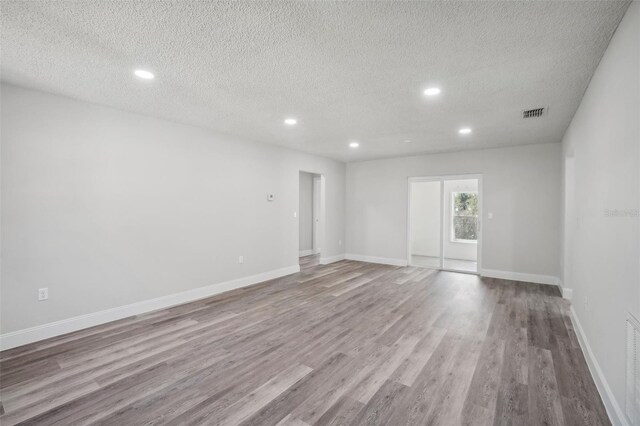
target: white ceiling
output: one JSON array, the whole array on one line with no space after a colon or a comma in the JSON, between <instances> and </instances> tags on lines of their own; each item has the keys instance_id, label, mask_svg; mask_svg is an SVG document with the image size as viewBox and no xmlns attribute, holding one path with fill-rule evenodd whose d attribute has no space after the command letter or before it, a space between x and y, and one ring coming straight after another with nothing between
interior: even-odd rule
<instances>
[{"instance_id":1,"label":"white ceiling","mask_svg":"<svg viewBox=\"0 0 640 426\"><path fill-rule=\"evenodd\" d=\"M629 4L625 1L561 2L218 2L2 1L2 81L124 109L198 125L257 141L285 146L346 161L421 153L537 143L559 142L616 27ZM521 120L522 109L549 107L549 115L541 119ZM135 68L147 68L157 75L154 81L142 81L132 76ZM440 86L442 94L432 99L421 94L428 85ZM299 120L296 127L283 126L283 119L292 115ZM457 135L462 125L473 127L472 135ZM361 148L350 149L347 142L358 139Z\"/></svg>"}]
</instances>

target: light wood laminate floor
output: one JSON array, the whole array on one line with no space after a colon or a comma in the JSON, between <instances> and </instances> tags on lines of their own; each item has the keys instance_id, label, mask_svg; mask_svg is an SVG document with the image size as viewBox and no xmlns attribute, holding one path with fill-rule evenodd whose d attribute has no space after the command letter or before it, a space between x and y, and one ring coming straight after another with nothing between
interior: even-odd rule
<instances>
[{"instance_id":1,"label":"light wood laminate floor","mask_svg":"<svg viewBox=\"0 0 640 426\"><path fill-rule=\"evenodd\" d=\"M343 261L329 265L311 267L300 273L187 304L107 324L1 353L1 425L25 424L180 425L344 425L348 424L529 425L605 425L609 423L572 328L567 306L555 287L481 278L471 275Z\"/></svg>"},{"instance_id":2,"label":"light wood laminate floor","mask_svg":"<svg viewBox=\"0 0 640 426\"><path fill-rule=\"evenodd\" d=\"M321 254L313 254L315 255L311 255L300 257L299 258L299 265L302 272L304 272L319 265L320 255Z\"/></svg>"}]
</instances>

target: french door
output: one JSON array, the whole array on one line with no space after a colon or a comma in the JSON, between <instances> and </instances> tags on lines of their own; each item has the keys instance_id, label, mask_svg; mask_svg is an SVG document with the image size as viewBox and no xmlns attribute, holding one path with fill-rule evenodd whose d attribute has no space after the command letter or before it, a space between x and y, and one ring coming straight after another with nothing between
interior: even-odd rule
<instances>
[{"instance_id":1,"label":"french door","mask_svg":"<svg viewBox=\"0 0 640 426\"><path fill-rule=\"evenodd\" d=\"M481 256L481 186L482 180L480 175L462 175L458 176L423 177L409 178L408 196L408 264L414 266L468 273L478 273Z\"/></svg>"}]
</instances>

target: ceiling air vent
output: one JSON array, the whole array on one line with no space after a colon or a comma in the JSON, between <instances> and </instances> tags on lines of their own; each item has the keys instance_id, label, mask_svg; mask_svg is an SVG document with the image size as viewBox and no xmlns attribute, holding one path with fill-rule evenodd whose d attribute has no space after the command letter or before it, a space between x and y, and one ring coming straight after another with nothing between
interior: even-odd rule
<instances>
[{"instance_id":1,"label":"ceiling air vent","mask_svg":"<svg viewBox=\"0 0 640 426\"><path fill-rule=\"evenodd\" d=\"M524 110L522 113L522 117L523 119L536 118L543 116L547 109L543 108L535 108L537 109Z\"/></svg>"}]
</instances>

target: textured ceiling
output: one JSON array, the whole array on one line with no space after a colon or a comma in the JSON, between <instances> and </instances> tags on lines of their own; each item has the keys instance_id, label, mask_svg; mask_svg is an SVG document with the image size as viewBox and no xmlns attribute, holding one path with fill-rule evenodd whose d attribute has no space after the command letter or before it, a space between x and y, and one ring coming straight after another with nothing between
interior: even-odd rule
<instances>
[{"instance_id":1,"label":"textured ceiling","mask_svg":"<svg viewBox=\"0 0 640 426\"><path fill-rule=\"evenodd\" d=\"M411 154L560 141L614 30L628 6L628 1L586 2L218 2L6 1L2 2L1 69L3 81L172 120L199 125L260 142L271 143L347 161ZM521 110L549 106L549 114L540 120L521 120ZM156 80L142 82L131 75L136 67L154 71ZM425 98L421 93L429 85L439 86L443 92L436 98ZM285 127L282 120L290 115L299 119L296 127ZM464 125L474 128L472 135L458 135L457 129ZM361 142L357 151L347 147L350 140Z\"/></svg>"}]
</instances>

